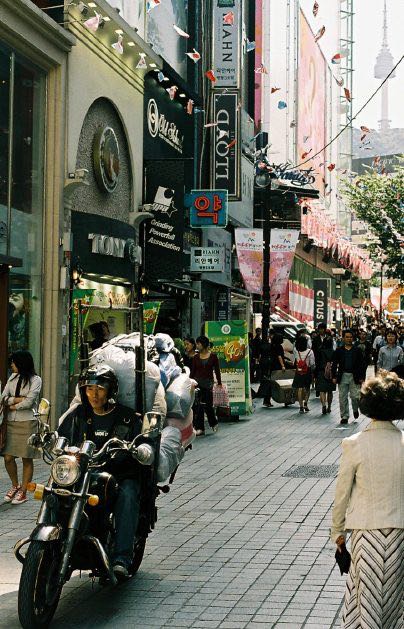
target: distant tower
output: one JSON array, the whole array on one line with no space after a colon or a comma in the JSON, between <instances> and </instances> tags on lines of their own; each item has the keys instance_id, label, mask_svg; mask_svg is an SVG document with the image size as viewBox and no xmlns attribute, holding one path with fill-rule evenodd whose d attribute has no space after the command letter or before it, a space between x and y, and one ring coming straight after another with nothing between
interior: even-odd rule
<instances>
[{"instance_id":1,"label":"distant tower","mask_svg":"<svg viewBox=\"0 0 404 629\"><path fill-rule=\"evenodd\" d=\"M387 13L386 0L384 0L384 9L383 38L382 47L377 57L374 69L374 77L383 81L393 68L394 66L394 60L388 46L387 35ZM381 106L381 120L379 121L380 131L387 131L390 127L390 121L388 115L388 81L386 81L382 87ZM389 78L395 78L395 72L394 72Z\"/></svg>"}]
</instances>

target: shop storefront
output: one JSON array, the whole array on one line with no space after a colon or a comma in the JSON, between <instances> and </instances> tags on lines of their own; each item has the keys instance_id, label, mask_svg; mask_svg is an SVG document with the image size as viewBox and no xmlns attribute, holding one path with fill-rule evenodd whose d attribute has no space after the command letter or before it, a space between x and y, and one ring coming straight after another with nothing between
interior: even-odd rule
<instances>
[{"instance_id":1,"label":"shop storefront","mask_svg":"<svg viewBox=\"0 0 404 629\"><path fill-rule=\"evenodd\" d=\"M75 40L32 5L27 6L18 0L12 2L5 0L2 4L0 14L0 301L1 305L0 346L0 380L3 385L8 373L8 357L11 352L21 349L29 350L33 356L36 368L44 380L44 394L51 398L54 383L47 376L50 371L48 357L52 352L51 346L55 339L49 330L44 334L45 313L54 315L57 322L57 307L47 296L57 288L58 278L51 277L47 271L55 252L54 244L60 240L57 225L59 213L62 145L64 128L62 100L66 55ZM55 233L49 234L49 228L56 223ZM59 95L56 99L56 81Z\"/></svg>"},{"instance_id":2,"label":"shop storefront","mask_svg":"<svg viewBox=\"0 0 404 629\"><path fill-rule=\"evenodd\" d=\"M199 298L199 294L187 277L187 257L184 251L184 244L190 236L186 227L184 200L185 192L191 190L194 186L193 152L194 134L194 119L186 111L187 98L192 98L191 93L181 92L185 96L172 100L166 88L170 89L170 80L160 83L154 71L145 77L144 124L144 200L154 217L146 222L143 237L144 263L143 268L143 282L148 300L161 302L157 328L176 337L189 333L192 327L192 301ZM167 66L163 71L168 75ZM184 84L181 89L187 90Z\"/></svg>"}]
</instances>

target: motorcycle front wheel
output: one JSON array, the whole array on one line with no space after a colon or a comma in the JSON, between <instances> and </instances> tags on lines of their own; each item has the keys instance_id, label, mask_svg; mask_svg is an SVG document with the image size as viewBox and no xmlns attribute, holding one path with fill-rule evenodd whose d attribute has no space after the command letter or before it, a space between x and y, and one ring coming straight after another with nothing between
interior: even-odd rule
<instances>
[{"instance_id":1,"label":"motorcycle front wheel","mask_svg":"<svg viewBox=\"0 0 404 629\"><path fill-rule=\"evenodd\" d=\"M135 542L134 551L130 571L131 575L136 574L142 562L145 549L146 542L146 538L142 537Z\"/></svg>"},{"instance_id":2,"label":"motorcycle front wheel","mask_svg":"<svg viewBox=\"0 0 404 629\"><path fill-rule=\"evenodd\" d=\"M51 542L32 541L26 555L21 575L18 596L18 612L20 623L24 629L42 629L48 627L55 613L61 593L61 589L58 585L57 575L61 560L59 543Z\"/></svg>"}]
</instances>

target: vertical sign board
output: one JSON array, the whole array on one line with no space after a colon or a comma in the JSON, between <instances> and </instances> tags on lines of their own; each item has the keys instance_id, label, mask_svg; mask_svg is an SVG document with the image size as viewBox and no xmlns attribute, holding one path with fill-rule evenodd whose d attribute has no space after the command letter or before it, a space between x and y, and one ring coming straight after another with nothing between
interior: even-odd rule
<instances>
[{"instance_id":1,"label":"vertical sign board","mask_svg":"<svg viewBox=\"0 0 404 629\"><path fill-rule=\"evenodd\" d=\"M228 196L229 200L238 200L240 196L240 151L238 147L240 139L240 125L238 103L239 97L237 93L224 93L213 92L213 118L217 124L212 130L212 189L224 189L228 191Z\"/></svg>"},{"instance_id":2,"label":"vertical sign board","mask_svg":"<svg viewBox=\"0 0 404 629\"><path fill-rule=\"evenodd\" d=\"M324 278L313 278L314 298L314 323L315 329L321 323L328 325L328 301L330 294L330 279Z\"/></svg>"},{"instance_id":3,"label":"vertical sign board","mask_svg":"<svg viewBox=\"0 0 404 629\"><path fill-rule=\"evenodd\" d=\"M213 49L212 54L213 62L212 66L215 74L216 80L213 87L220 88L239 87L240 79L241 37L241 21L240 8L241 0L213 0Z\"/></svg>"},{"instance_id":4,"label":"vertical sign board","mask_svg":"<svg viewBox=\"0 0 404 629\"><path fill-rule=\"evenodd\" d=\"M230 291L228 288L224 287L219 289L217 293L217 321L226 321L230 319L231 312L231 308Z\"/></svg>"}]
</instances>

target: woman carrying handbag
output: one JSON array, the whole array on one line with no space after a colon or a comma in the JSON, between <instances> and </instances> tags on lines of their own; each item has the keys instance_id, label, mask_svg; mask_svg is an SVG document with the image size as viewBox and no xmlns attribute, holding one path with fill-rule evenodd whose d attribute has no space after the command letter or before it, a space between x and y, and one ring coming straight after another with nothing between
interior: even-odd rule
<instances>
[{"instance_id":1,"label":"woman carrying handbag","mask_svg":"<svg viewBox=\"0 0 404 629\"><path fill-rule=\"evenodd\" d=\"M40 458L40 451L27 444L28 439L36 429L36 422L33 418L32 410L37 404L42 385L42 379L36 375L32 356L28 351L20 350L13 353L11 357L11 368L13 373L8 380L1 396L1 402L6 411L6 436L5 445L1 453L4 458L6 470L10 478L12 485L4 497L4 502L10 502L15 506L27 501L26 493L27 485L32 479L33 473L33 458ZM18 470L15 458L22 458L23 466L22 481L20 485L18 478Z\"/></svg>"}]
</instances>

